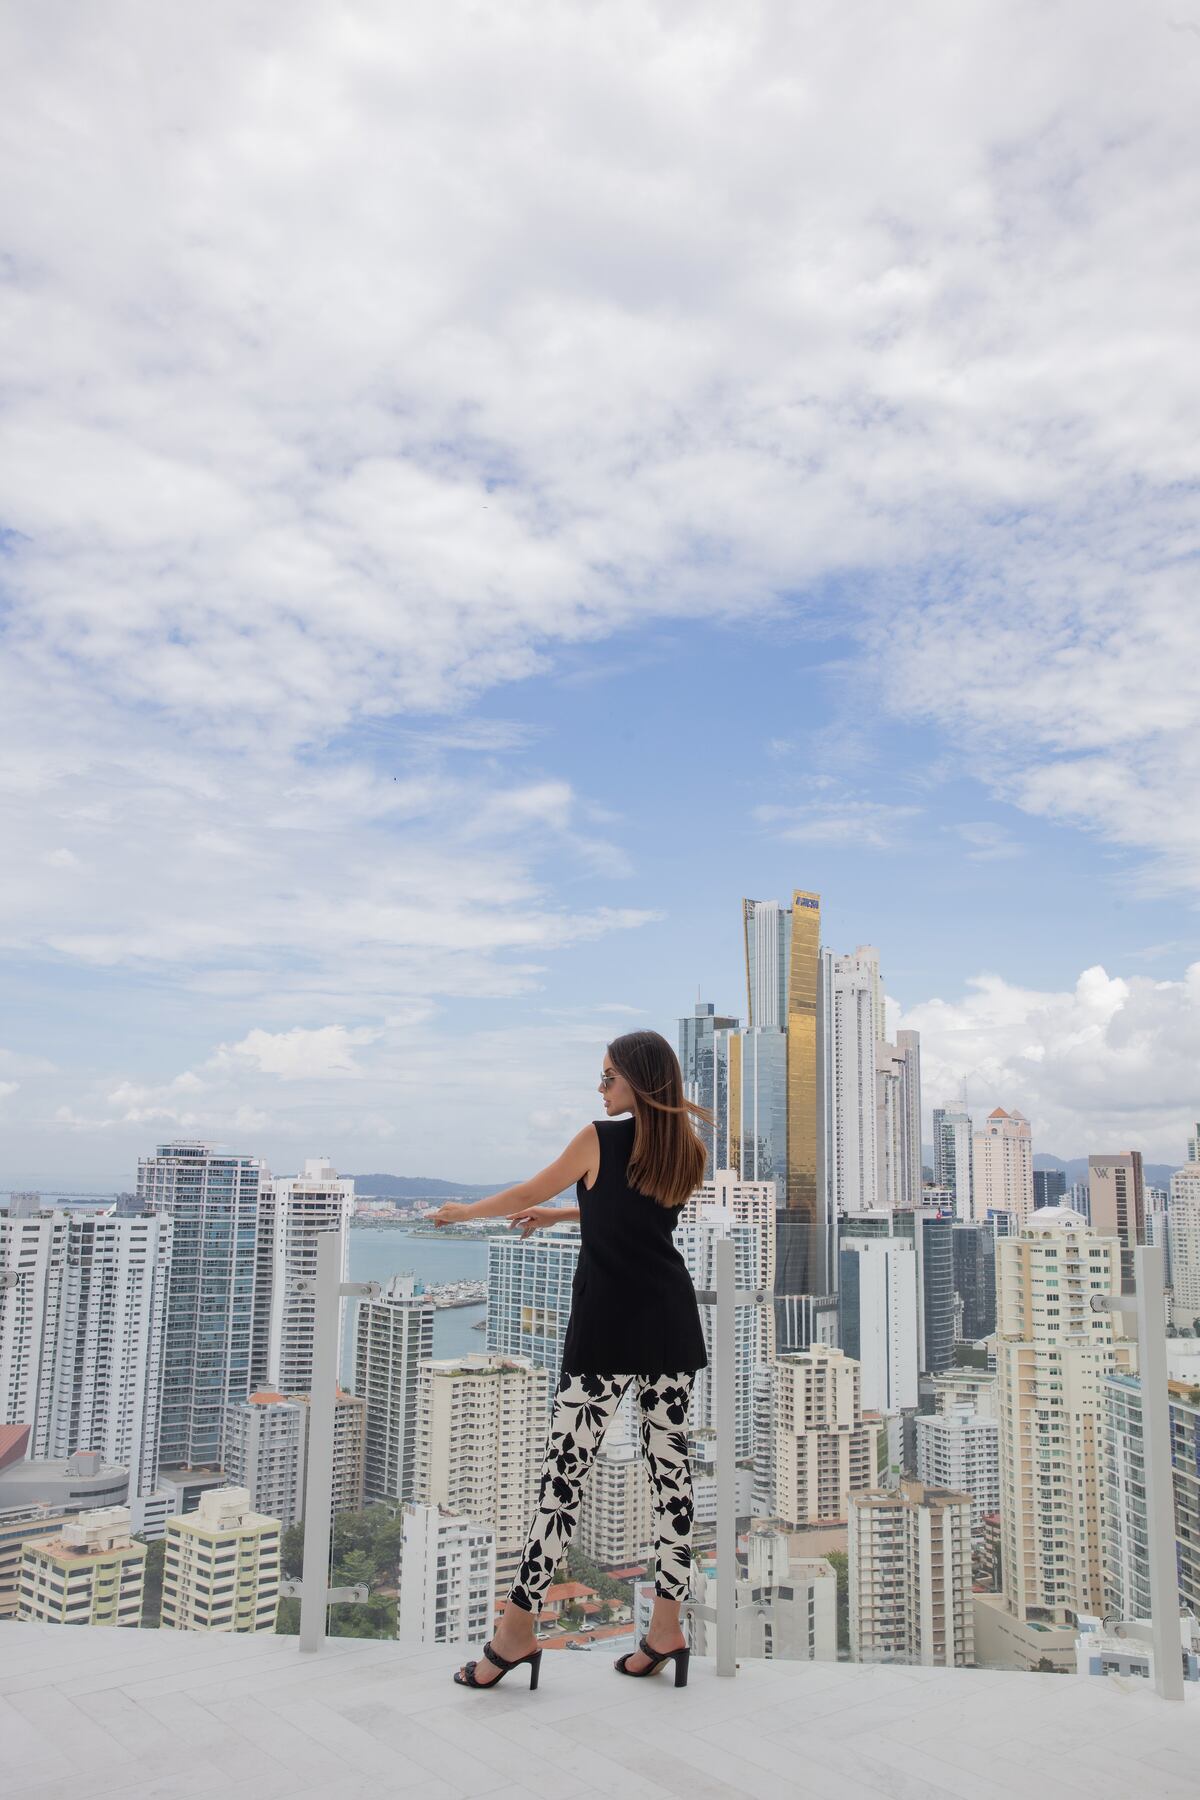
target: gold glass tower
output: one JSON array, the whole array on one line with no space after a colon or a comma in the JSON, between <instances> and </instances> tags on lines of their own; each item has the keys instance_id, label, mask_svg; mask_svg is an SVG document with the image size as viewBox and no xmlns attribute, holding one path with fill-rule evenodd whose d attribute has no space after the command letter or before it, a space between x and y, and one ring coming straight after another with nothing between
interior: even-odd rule
<instances>
[{"instance_id":1,"label":"gold glass tower","mask_svg":"<svg viewBox=\"0 0 1200 1800\"><path fill-rule=\"evenodd\" d=\"M793 890L787 996L788 1176L788 1209L801 1211L809 1225L818 1225L818 995L820 931L820 896L803 890Z\"/></svg>"},{"instance_id":2,"label":"gold glass tower","mask_svg":"<svg viewBox=\"0 0 1200 1800\"><path fill-rule=\"evenodd\" d=\"M781 1027L787 1035L787 1167L786 1202L788 1210L799 1210L810 1223L818 1223L818 1009L820 929L820 895L803 890L794 890L790 910L775 903L743 899L743 917L749 1026Z\"/></svg>"}]
</instances>

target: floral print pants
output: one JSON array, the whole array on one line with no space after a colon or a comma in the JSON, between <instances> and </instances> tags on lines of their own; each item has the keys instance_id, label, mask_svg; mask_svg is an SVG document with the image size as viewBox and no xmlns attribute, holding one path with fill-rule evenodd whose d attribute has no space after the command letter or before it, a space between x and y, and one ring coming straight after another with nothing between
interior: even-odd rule
<instances>
[{"instance_id":1,"label":"floral print pants","mask_svg":"<svg viewBox=\"0 0 1200 1800\"><path fill-rule=\"evenodd\" d=\"M636 1384L641 1442L653 1489L656 1555L655 1594L678 1601L687 1597L692 1554L693 1494L686 1426L694 1373L657 1375L598 1375L561 1373L554 1401L537 1508L509 1598L521 1608L536 1613L578 1523L581 1490L609 1424L631 1380Z\"/></svg>"}]
</instances>

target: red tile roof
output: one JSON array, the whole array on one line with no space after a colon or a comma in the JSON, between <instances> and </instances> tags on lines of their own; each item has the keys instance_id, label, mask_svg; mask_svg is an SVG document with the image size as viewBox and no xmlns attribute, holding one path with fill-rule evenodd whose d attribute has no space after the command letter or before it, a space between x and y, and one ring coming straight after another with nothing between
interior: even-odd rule
<instances>
[{"instance_id":1,"label":"red tile roof","mask_svg":"<svg viewBox=\"0 0 1200 1800\"><path fill-rule=\"evenodd\" d=\"M30 1424L0 1424L0 1469L4 1468L24 1459L31 1428Z\"/></svg>"}]
</instances>

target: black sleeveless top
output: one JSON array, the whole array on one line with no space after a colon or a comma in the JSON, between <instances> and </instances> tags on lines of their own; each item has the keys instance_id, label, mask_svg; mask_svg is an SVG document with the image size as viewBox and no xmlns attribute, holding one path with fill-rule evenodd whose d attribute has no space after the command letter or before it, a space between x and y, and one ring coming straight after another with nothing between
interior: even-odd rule
<instances>
[{"instance_id":1,"label":"black sleeveless top","mask_svg":"<svg viewBox=\"0 0 1200 1800\"><path fill-rule=\"evenodd\" d=\"M665 1207L627 1184L627 1167L634 1143L634 1118L594 1120L600 1141L600 1169L591 1191L580 1178L577 1187L582 1242L573 1285L572 1307L564 1339L560 1374L660 1374L699 1370L708 1364L695 1288L683 1259L671 1238L681 1209Z\"/></svg>"}]
</instances>

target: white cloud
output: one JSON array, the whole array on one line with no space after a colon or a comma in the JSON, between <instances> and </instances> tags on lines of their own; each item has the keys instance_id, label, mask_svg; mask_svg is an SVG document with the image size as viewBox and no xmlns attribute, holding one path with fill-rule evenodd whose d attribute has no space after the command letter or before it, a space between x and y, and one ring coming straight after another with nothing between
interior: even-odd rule
<instances>
[{"instance_id":1,"label":"white cloud","mask_svg":"<svg viewBox=\"0 0 1200 1800\"><path fill-rule=\"evenodd\" d=\"M361 1072L352 1054L355 1048L373 1043L381 1033L370 1028L348 1029L339 1023L315 1029L295 1028L287 1032L271 1033L260 1028L252 1029L240 1043L220 1046L207 1066L217 1070L228 1070L246 1067L287 1080L320 1080L339 1075L355 1075Z\"/></svg>"},{"instance_id":2,"label":"white cloud","mask_svg":"<svg viewBox=\"0 0 1200 1800\"><path fill-rule=\"evenodd\" d=\"M793 806L768 804L756 806L752 813L757 822L769 828L772 837L798 844L840 846L883 850L912 844L911 821L919 816L921 809L912 805L878 802L845 796Z\"/></svg>"},{"instance_id":3,"label":"white cloud","mask_svg":"<svg viewBox=\"0 0 1200 1800\"><path fill-rule=\"evenodd\" d=\"M1066 1156L1128 1148L1142 1148L1152 1160L1181 1163L1200 1099L1200 963L1194 963L1181 981L1155 981L1142 976L1116 977L1097 966L1083 971L1071 990L1056 993L1019 988L994 976L979 975L958 1000L933 999L907 1009L898 1024L921 1032L924 1106L958 1105L963 1080L976 1117L998 1104L1021 1110L1032 1122L1035 1149Z\"/></svg>"},{"instance_id":4,"label":"white cloud","mask_svg":"<svg viewBox=\"0 0 1200 1800\"><path fill-rule=\"evenodd\" d=\"M968 847L966 854L969 861L981 862L1013 859L1025 855L1025 846L1015 839L1005 826L990 822L961 822L954 829Z\"/></svg>"},{"instance_id":5,"label":"white cloud","mask_svg":"<svg viewBox=\"0 0 1200 1800\"><path fill-rule=\"evenodd\" d=\"M1150 863L1162 888L1200 883L1200 622L1189 572L1196 459L1192 303L1199 176L1194 46L1161 19L1089 0L742 10L707 1L677 13L622 0L599 9L443 6L403 18L380 0L294 1L282 36L230 0L187 11L100 0L76 14L10 7L0 22L7 85L3 327L8 454L0 480L6 626L0 649L0 823L8 855L0 903L0 947L21 958L171 979L218 1012L278 1039L453 997L507 999L535 988L554 952L653 921L653 906L565 906L547 883L546 850L574 852L587 873L621 880L631 860L553 768L521 779L497 763L536 731L461 716L475 696L579 656L585 679L606 636L635 626L651 659L693 618L770 624L763 654L788 656L802 631L864 638L870 666L847 654L836 676L865 720L885 708L945 727L966 767L1031 814L1080 822ZM917 809L819 790L811 803L760 809L759 823L792 844L891 843L910 834ZM344 734L406 722L359 756ZM854 754L853 733L835 729L823 754L837 764ZM804 721L778 719L778 759Z\"/></svg>"},{"instance_id":6,"label":"white cloud","mask_svg":"<svg viewBox=\"0 0 1200 1800\"><path fill-rule=\"evenodd\" d=\"M15 1082L4 1081L0 1081L0 1098L5 1098L18 1091L20 1084Z\"/></svg>"}]
</instances>

